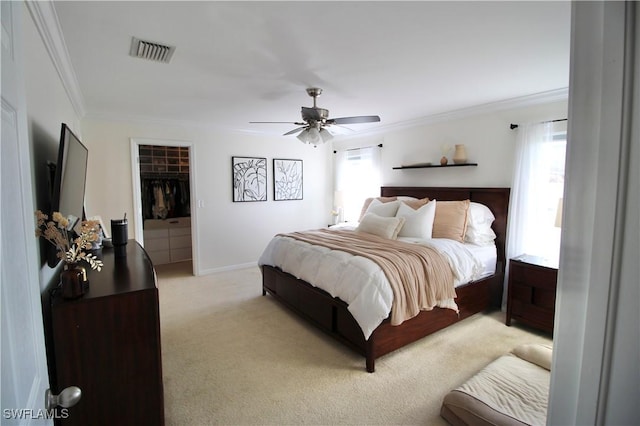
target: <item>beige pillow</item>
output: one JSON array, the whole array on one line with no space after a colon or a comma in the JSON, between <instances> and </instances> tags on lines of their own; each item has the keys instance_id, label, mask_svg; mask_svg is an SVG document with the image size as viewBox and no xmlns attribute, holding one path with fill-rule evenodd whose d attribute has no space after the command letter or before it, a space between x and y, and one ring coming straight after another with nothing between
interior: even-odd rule
<instances>
[{"instance_id":1,"label":"beige pillow","mask_svg":"<svg viewBox=\"0 0 640 426\"><path fill-rule=\"evenodd\" d=\"M401 200L402 202L415 210L417 210L428 203L430 202L429 198L423 198L423 199L403 200Z\"/></svg>"},{"instance_id":2,"label":"beige pillow","mask_svg":"<svg viewBox=\"0 0 640 426\"><path fill-rule=\"evenodd\" d=\"M363 218L367 211L371 203L374 199L378 200L383 203L394 201L398 198L396 197L372 197L366 199L361 210L361 215L360 213L359 220Z\"/></svg>"},{"instance_id":3,"label":"beige pillow","mask_svg":"<svg viewBox=\"0 0 640 426\"><path fill-rule=\"evenodd\" d=\"M468 213L470 200L462 201L437 201L432 234L432 238L445 238L461 242L463 242L465 236L468 218Z\"/></svg>"},{"instance_id":4,"label":"beige pillow","mask_svg":"<svg viewBox=\"0 0 640 426\"><path fill-rule=\"evenodd\" d=\"M537 365L547 370L551 370L552 360L552 346L541 344L523 344L513 349L512 353L520 358Z\"/></svg>"},{"instance_id":5,"label":"beige pillow","mask_svg":"<svg viewBox=\"0 0 640 426\"><path fill-rule=\"evenodd\" d=\"M389 217L383 217L370 213L366 213L355 230L358 232L363 232L389 239L397 239L398 234L405 222L405 218Z\"/></svg>"}]
</instances>

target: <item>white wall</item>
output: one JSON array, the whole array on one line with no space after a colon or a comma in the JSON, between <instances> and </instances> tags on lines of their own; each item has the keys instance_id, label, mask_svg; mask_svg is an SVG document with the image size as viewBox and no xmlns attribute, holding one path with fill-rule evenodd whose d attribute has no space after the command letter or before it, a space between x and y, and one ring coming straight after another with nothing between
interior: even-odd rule
<instances>
[{"instance_id":1,"label":"white wall","mask_svg":"<svg viewBox=\"0 0 640 426\"><path fill-rule=\"evenodd\" d=\"M122 217L125 211L128 217L133 217L133 202L130 139L135 138L190 141L193 145L195 184L192 190L192 214L196 236L198 260L196 273L201 274L254 264L272 236L280 232L323 227L329 223L332 200L331 175L331 147L327 145L315 148L301 143L294 137L276 137L268 138L231 132L208 127L131 123L90 119L84 119L83 124L83 142L89 147L89 165L86 202L88 215L100 215L105 220ZM268 202L233 203L232 199L231 156L247 156L266 157L268 165ZM304 196L302 201L273 201L273 158L303 159L303 186ZM132 239L134 234L131 229L129 234Z\"/></svg>"},{"instance_id":2,"label":"white wall","mask_svg":"<svg viewBox=\"0 0 640 426\"><path fill-rule=\"evenodd\" d=\"M382 156L382 181L384 185L419 186L450 186L511 187L516 131L509 129L510 123L521 124L563 118L567 118L567 100L490 112L482 112L484 108L478 108L477 114L469 115L469 111L464 111L464 117L454 118L463 114L452 113L443 121L426 124L406 129L386 132L385 134L336 142L334 146L338 150L383 143ZM456 144L465 144L469 162L478 163L478 167L471 167L436 169L431 168L395 170L392 168L405 164L428 162L438 165L442 155L441 146L446 145L452 146ZM447 156L452 163L453 151L450 151Z\"/></svg>"},{"instance_id":3,"label":"white wall","mask_svg":"<svg viewBox=\"0 0 640 426\"><path fill-rule=\"evenodd\" d=\"M45 211L49 209L50 195L48 185L48 174L47 162L57 163L57 157L61 127L61 123L66 123L80 138L80 118L73 106L62 83L58 73L35 25L30 12L25 9L23 16L24 45L29 47L24 49L26 93L29 138L32 161L33 201L36 208ZM44 263L41 266L40 281L42 292L46 289L58 274ZM46 241L37 242L42 252L46 250ZM43 262L45 258L42 253Z\"/></svg>"}]
</instances>

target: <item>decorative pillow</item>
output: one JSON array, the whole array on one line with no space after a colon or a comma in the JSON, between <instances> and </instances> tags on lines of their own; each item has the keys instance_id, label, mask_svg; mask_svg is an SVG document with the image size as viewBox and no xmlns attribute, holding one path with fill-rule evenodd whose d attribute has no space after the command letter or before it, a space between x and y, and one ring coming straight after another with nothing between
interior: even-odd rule
<instances>
[{"instance_id":1,"label":"decorative pillow","mask_svg":"<svg viewBox=\"0 0 640 426\"><path fill-rule=\"evenodd\" d=\"M408 206L416 210L430 202L429 198L417 199L408 200L404 200L399 197L398 198L398 199Z\"/></svg>"},{"instance_id":2,"label":"decorative pillow","mask_svg":"<svg viewBox=\"0 0 640 426\"><path fill-rule=\"evenodd\" d=\"M405 218L389 217L382 217L372 213L366 213L356 229L356 232L363 232L389 239L396 239L400 230L405 222Z\"/></svg>"},{"instance_id":3,"label":"decorative pillow","mask_svg":"<svg viewBox=\"0 0 640 426\"><path fill-rule=\"evenodd\" d=\"M470 200L462 201L437 201L432 236L434 238L445 238L461 242L464 241L467 225Z\"/></svg>"},{"instance_id":4,"label":"decorative pillow","mask_svg":"<svg viewBox=\"0 0 640 426\"><path fill-rule=\"evenodd\" d=\"M362 219L370 205L373 200L376 199L384 203L394 201L398 198L396 197L376 197L378 198L370 197L372 198L367 198L364 202L359 219L360 220Z\"/></svg>"},{"instance_id":5,"label":"decorative pillow","mask_svg":"<svg viewBox=\"0 0 640 426\"><path fill-rule=\"evenodd\" d=\"M480 245L491 245L497 237L491 226L495 219L495 217L489 208L481 203L471 202L469 209L469 217L464 242Z\"/></svg>"},{"instance_id":6,"label":"decorative pillow","mask_svg":"<svg viewBox=\"0 0 640 426\"><path fill-rule=\"evenodd\" d=\"M432 236L432 231L436 208L436 200L432 200L416 210L409 206L406 202L402 202L399 207L396 217L401 217L405 218L405 222L398 235L400 237L408 237L426 239L430 239Z\"/></svg>"},{"instance_id":7,"label":"decorative pillow","mask_svg":"<svg viewBox=\"0 0 640 426\"><path fill-rule=\"evenodd\" d=\"M522 344L512 350L512 353L520 358L537 365L547 370L551 370L552 362L552 346L541 344Z\"/></svg>"},{"instance_id":8,"label":"decorative pillow","mask_svg":"<svg viewBox=\"0 0 640 426\"><path fill-rule=\"evenodd\" d=\"M397 201L382 202L376 199L374 199L370 204L368 208L366 213L372 213L384 217L395 217L398 209L401 202L396 200Z\"/></svg>"}]
</instances>

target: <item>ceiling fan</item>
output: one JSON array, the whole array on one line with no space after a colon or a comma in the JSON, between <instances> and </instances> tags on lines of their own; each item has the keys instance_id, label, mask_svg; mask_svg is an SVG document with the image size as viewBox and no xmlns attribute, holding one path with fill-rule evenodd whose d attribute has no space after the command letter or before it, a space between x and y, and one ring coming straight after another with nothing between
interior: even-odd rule
<instances>
[{"instance_id":1,"label":"ceiling fan","mask_svg":"<svg viewBox=\"0 0 640 426\"><path fill-rule=\"evenodd\" d=\"M328 128L334 125L353 124L376 122L380 121L380 116L360 116L333 118L329 118L329 110L317 107L316 103L316 99L322 92L322 88L306 88L307 94L313 98L313 107L302 107L301 112L302 122L249 122L253 124L262 123L288 123L300 126L284 134L285 136L300 132L296 137L304 143L316 144L328 142L334 136L329 132Z\"/></svg>"}]
</instances>

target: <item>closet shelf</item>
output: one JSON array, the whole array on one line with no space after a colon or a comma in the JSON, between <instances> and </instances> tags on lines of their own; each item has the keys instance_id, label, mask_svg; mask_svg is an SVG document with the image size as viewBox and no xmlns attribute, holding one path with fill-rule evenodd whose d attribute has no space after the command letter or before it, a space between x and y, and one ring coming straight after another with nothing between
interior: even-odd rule
<instances>
[{"instance_id":1,"label":"closet shelf","mask_svg":"<svg viewBox=\"0 0 640 426\"><path fill-rule=\"evenodd\" d=\"M455 167L478 166L478 164L476 163L465 163L463 164L453 164L441 165L437 164L421 165L410 165L393 167L394 170L405 169L431 168L440 168Z\"/></svg>"},{"instance_id":2,"label":"closet shelf","mask_svg":"<svg viewBox=\"0 0 640 426\"><path fill-rule=\"evenodd\" d=\"M183 173L189 173L189 147L159 146L141 145L139 148L139 157L140 171L142 174L155 173L172 173L176 174Z\"/></svg>"}]
</instances>

